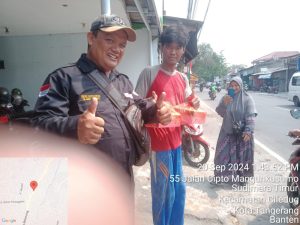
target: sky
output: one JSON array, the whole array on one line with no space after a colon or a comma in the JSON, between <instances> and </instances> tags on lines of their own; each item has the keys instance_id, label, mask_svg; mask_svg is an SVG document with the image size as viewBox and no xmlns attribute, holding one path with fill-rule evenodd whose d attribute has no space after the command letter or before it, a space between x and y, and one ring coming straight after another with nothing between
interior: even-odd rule
<instances>
[{"instance_id":1,"label":"sky","mask_svg":"<svg viewBox=\"0 0 300 225\"><path fill-rule=\"evenodd\" d=\"M211 0L209 10L197 44L209 43L215 52L219 53L222 52L225 57L228 64L242 64L250 67L252 61L275 51L300 51L300 12L300 0ZM165 0L165 8L167 16L172 16L186 18L187 10L187 4L188 0ZM198 9L194 19L203 21L206 8L208 4L208 0L199 0Z\"/></svg>"}]
</instances>

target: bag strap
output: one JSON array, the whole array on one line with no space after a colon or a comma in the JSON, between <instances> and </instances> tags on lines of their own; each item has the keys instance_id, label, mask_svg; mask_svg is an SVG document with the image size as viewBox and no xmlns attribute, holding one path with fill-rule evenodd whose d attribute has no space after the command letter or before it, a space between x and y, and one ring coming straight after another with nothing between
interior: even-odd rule
<instances>
[{"instance_id":1,"label":"bag strap","mask_svg":"<svg viewBox=\"0 0 300 225\"><path fill-rule=\"evenodd\" d=\"M112 87L110 92L109 93L107 89L109 85L109 84L105 78L100 74L97 74L97 78L95 78L95 74L96 75L93 71L92 73L88 73L87 76L98 86L109 99L117 109L121 112L123 116L127 119L127 118L122 108L119 104L115 99L117 99L122 100L123 98L121 94L114 86L110 84L111 88ZM122 105L124 105L123 103ZM102 82L99 82L100 81Z\"/></svg>"},{"instance_id":2,"label":"bag strap","mask_svg":"<svg viewBox=\"0 0 300 225\"><path fill-rule=\"evenodd\" d=\"M133 138L136 142L140 142L139 141L134 128L131 124L127 117L123 111L121 107L115 99L122 99L122 96L118 90L112 85L110 85L112 88L110 92L107 91L107 88L109 85L106 79L100 74L96 74L97 71L93 71L92 73L88 73L87 75L103 92L113 104L121 113L123 117L123 119L130 133L134 138ZM105 84L105 87L101 84ZM99 80L100 81L102 82L100 84Z\"/></svg>"}]
</instances>

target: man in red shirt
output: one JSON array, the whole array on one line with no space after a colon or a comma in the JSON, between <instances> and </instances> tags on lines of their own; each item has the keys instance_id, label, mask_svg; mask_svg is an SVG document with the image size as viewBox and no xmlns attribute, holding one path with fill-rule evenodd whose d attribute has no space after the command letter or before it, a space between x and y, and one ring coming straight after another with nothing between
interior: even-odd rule
<instances>
[{"instance_id":1,"label":"man in red shirt","mask_svg":"<svg viewBox=\"0 0 300 225\"><path fill-rule=\"evenodd\" d=\"M148 128L148 131L151 138L151 146L152 152L150 164L151 164L151 180L152 202L152 212L154 225L184 225L185 185L183 181L181 143L181 126L176 127ZM160 40L163 63L160 65L144 69L141 73L136 88L136 92L142 97L150 97L154 90L158 96L163 92L167 93L165 100L172 105L178 105L188 100L197 109L200 104L198 98L193 95L187 78L185 75L176 70L177 63L179 62L185 50L187 39L182 27L169 27L165 29L161 35ZM178 182L172 182L174 177Z\"/></svg>"}]
</instances>

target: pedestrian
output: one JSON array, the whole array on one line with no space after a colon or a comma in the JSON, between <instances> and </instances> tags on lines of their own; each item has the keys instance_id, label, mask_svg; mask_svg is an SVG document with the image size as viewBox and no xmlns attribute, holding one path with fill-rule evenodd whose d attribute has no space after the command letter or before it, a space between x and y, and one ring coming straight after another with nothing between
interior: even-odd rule
<instances>
[{"instance_id":1,"label":"pedestrian","mask_svg":"<svg viewBox=\"0 0 300 225\"><path fill-rule=\"evenodd\" d=\"M183 181L181 139L181 127L147 128L151 139L151 147L152 151L150 163L151 167L151 179L152 207L153 221L154 225L184 225L185 185ZM185 51L185 47L187 42L186 36L181 26L173 27L167 27L160 36L160 47L162 54L162 63L159 65L145 68L141 73L137 83L136 90L142 97L149 97L154 90L159 96L163 91L167 93L165 100L172 105L176 105L188 101L196 108L200 106L199 99L192 94L187 77L175 69ZM171 182L172 177L178 178L179 182Z\"/></svg>"},{"instance_id":2,"label":"pedestrian","mask_svg":"<svg viewBox=\"0 0 300 225\"><path fill-rule=\"evenodd\" d=\"M15 88L11 90L11 103L13 106L13 108L16 113L24 113L25 111L24 107L29 105L27 100L23 98L23 95L20 89L16 88Z\"/></svg>"},{"instance_id":3,"label":"pedestrian","mask_svg":"<svg viewBox=\"0 0 300 225\"><path fill-rule=\"evenodd\" d=\"M217 143L214 161L215 165L215 180L220 179L227 179L231 182L237 182L241 185L245 184L244 178L251 177L254 175L253 167L254 155L254 133L255 117L258 116L253 98L248 93L244 91L242 79L239 77L233 77L229 83L228 94L223 97L216 109L216 111L223 119L223 120Z\"/></svg>"},{"instance_id":4,"label":"pedestrian","mask_svg":"<svg viewBox=\"0 0 300 225\"><path fill-rule=\"evenodd\" d=\"M4 116L9 115L14 113L13 105L10 102L11 97L8 89L4 87L0 87L0 116Z\"/></svg>"},{"instance_id":5,"label":"pedestrian","mask_svg":"<svg viewBox=\"0 0 300 225\"><path fill-rule=\"evenodd\" d=\"M127 26L120 17L113 15L103 15L93 22L87 36L88 47L87 54L82 54L76 63L63 67L57 69L48 76L42 85L35 107L36 116L32 120L33 125L40 127L46 130L54 132L60 135L72 137L77 139L84 144L94 145L98 149L113 158L127 173L132 179L132 167L134 159L134 144L129 131L125 124L121 113L104 93L102 89L90 78L90 75L101 83L104 81L108 84L106 90L116 89L119 92L121 97L118 101L124 108L130 104L141 99L134 91L132 84L127 76L119 72L115 68L120 62L124 54L126 47L127 41L136 41L136 35L134 30ZM160 123L165 124L171 121L171 114L169 109L162 100L163 100L164 93L155 106L147 104L142 110L145 121L151 120L156 118Z\"/></svg>"}]
</instances>

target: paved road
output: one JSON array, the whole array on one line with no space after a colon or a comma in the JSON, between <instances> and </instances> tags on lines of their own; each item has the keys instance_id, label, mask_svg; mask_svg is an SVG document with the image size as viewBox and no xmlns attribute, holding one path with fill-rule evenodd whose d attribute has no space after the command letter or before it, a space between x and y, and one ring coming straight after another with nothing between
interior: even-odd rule
<instances>
[{"instance_id":1,"label":"paved road","mask_svg":"<svg viewBox=\"0 0 300 225\"><path fill-rule=\"evenodd\" d=\"M292 102L289 102L286 98L279 94L279 95L263 93L255 92L249 92L253 97L255 101L258 112L258 116L256 120L255 138L261 143L279 155L285 160L289 160L288 159L291 153L294 148L291 144L293 140L287 136L288 131L295 128L300 128L300 120L296 120L290 116L289 110L295 108ZM215 109L221 97L225 94L225 90L222 90L222 92L217 94L217 98L213 101L209 99L208 94L208 90L206 89L201 93L197 92L201 99L203 101L209 106L213 109Z\"/></svg>"}]
</instances>

